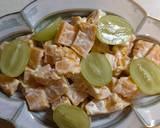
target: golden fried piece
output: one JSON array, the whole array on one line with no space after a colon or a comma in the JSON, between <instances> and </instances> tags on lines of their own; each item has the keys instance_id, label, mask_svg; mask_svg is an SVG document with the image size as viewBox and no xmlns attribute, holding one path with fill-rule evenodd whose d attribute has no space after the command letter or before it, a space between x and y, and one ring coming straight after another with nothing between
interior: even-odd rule
<instances>
[{"instance_id":1,"label":"golden fried piece","mask_svg":"<svg viewBox=\"0 0 160 128\"><path fill-rule=\"evenodd\" d=\"M55 67L56 71L60 74L66 74L64 75L71 73L71 74L80 73L80 59L78 55L71 49L66 47L63 47L64 56L63 56L61 61L57 61L55 65Z\"/></svg>"},{"instance_id":2,"label":"golden fried piece","mask_svg":"<svg viewBox=\"0 0 160 128\"><path fill-rule=\"evenodd\" d=\"M60 97L66 93L68 89L68 83L65 78L62 78L56 81L51 85L44 88L47 96L50 103L54 103L53 102L56 98Z\"/></svg>"},{"instance_id":3,"label":"golden fried piece","mask_svg":"<svg viewBox=\"0 0 160 128\"><path fill-rule=\"evenodd\" d=\"M132 51L134 59L138 58L143 57L148 53L153 46L154 44L153 43L142 40L137 40L139 41L136 41L133 49L133 53Z\"/></svg>"},{"instance_id":4,"label":"golden fried piece","mask_svg":"<svg viewBox=\"0 0 160 128\"><path fill-rule=\"evenodd\" d=\"M130 105L130 103L125 101L118 96L117 94L113 94L112 96L106 99L102 100L96 100L90 101L87 105L86 103L85 109L88 115L94 115L101 114L105 114L117 111L122 110L128 106Z\"/></svg>"},{"instance_id":5,"label":"golden fried piece","mask_svg":"<svg viewBox=\"0 0 160 128\"><path fill-rule=\"evenodd\" d=\"M115 55L107 53L105 55L106 57L110 63L112 68L113 74L114 76L118 76L124 71L128 71L129 66L131 59L127 56L123 56L121 52L119 50L119 53L118 51L116 55Z\"/></svg>"},{"instance_id":6,"label":"golden fried piece","mask_svg":"<svg viewBox=\"0 0 160 128\"><path fill-rule=\"evenodd\" d=\"M80 16L73 16L71 20L71 24L75 26L78 25L83 22L85 23L87 19L86 17L81 18Z\"/></svg>"},{"instance_id":7,"label":"golden fried piece","mask_svg":"<svg viewBox=\"0 0 160 128\"><path fill-rule=\"evenodd\" d=\"M96 25L82 22L83 23L79 24L79 27L80 31L81 31L86 34L91 41L95 41L96 37L96 29L97 31Z\"/></svg>"},{"instance_id":8,"label":"golden fried piece","mask_svg":"<svg viewBox=\"0 0 160 128\"><path fill-rule=\"evenodd\" d=\"M117 67L115 71L114 72L114 76L119 76L123 71L128 72L130 63L131 63L131 58L127 56L121 56L121 54L117 54L116 59L117 63Z\"/></svg>"},{"instance_id":9,"label":"golden fried piece","mask_svg":"<svg viewBox=\"0 0 160 128\"><path fill-rule=\"evenodd\" d=\"M72 49L76 51L79 55L85 58L88 54L92 47L94 43L94 41L91 41L86 34L80 31L79 31L74 42L71 47Z\"/></svg>"},{"instance_id":10,"label":"golden fried piece","mask_svg":"<svg viewBox=\"0 0 160 128\"><path fill-rule=\"evenodd\" d=\"M49 64L44 66L43 67L39 66L34 70L30 69L31 68L26 68L24 74L24 83L27 84L28 84L35 87L38 86L42 85L46 86L51 85L57 80L61 79L56 72L55 69L51 68L51 67Z\"/></svg>"},{"instance_id":11,"label":"golden fried piece","mask_svg":"<svg viewBox=\"0 0 160 128\"><path fill-rule=\"evenodd\" d=\"M30 67L34 69L38 67L37 66L42 64L42 59L44 55L44 53L43 49L42 49L35 47L31 47L30 52L29 66Z\"/></svg>"},{"instance_id":12,"label":"golden fried piece","mask_svg":"<svg viewBox=\"0 0 160 128\"><path fill-rule=\"evenodd\" d=\"M134 83L133 82L130 77L119 77L121 78L117 81L116 85L113 86L113 92L117 93L118 94L124 98L130 100L132 99L137 95L138 89L137 85Z\"/></svg>"},{"instance_id":13,"label":"golden fried piece","mask_svg":"<svg viewBox=\"0 0 160 128\"><path fill-rule=\"evenodd\" d=\"M77 106L78 105L85 100L88 96L89 95L85 92L83 92L77 89L76 88L74 85L74 84L70 85L69 84L68 92L67 90L66 96L71 100L72 104Z\"/></svg>"},{"instance_id":14,"label":"golden fried piece","mask_svg":"<svg viewBox=\"0 0 160 128\"><path fill-rule=\"evenodd\" d=\"M71 46L72 49L76 51L79 55L85 58L91 49L93 47L96 35L96 27L97 26L86 23L82 23L79 25L80 29L77 34L75 39L72 45Z\"/></svg>"},{"instance_id":15,"label":"golden fried piece","mask_svg":"<svg viewBox=\"0 0 160 128\"><path fill-rule=\"evenodd\" d=\"M80 58L77 53L76 53L71 49L67 47L63 47L64 56L62 57L70 59L76 62L80 63Z\"/></svg>"},{"instance_id":16,"label":"golden fried piece","mask_svg":"<svg viewBox=\"0 0 160 128\"><path fill-rule=\"evenodd\" d=\"M61 24L60 29L56 38L56 43L59 44L66 46L71 46L71 44L72 44L74 40L76 35L76 31L75 27L68 23L68 22L65 21Z\"/></svg>"},{"instance_id":17,"label":"golden fried piece","mask_svg":"<svg viewBox=\"0 0 160 128\"><path fill-rule=\"evenodd\" d=\"M37 68L35 69L37 70L34 70L33 76L36 82L38 83L46 86L51 85L57 80L61 79L59 75L58 77L58 75L55 70L56 69L50 68L52 67L48 64L49 65L46 65L42 67L41 66Z\"/></svg>"},{"instance_id":18,"label":"golden fried piece","mask_svg":"<svg viewBox=\"0 0 160 128\"><path fill-rule=\"evenodd\" d=\"M77 74L72 77L71 78L73 81L73 83L76 89L82 92L88 93L88 94L94 98L99 100L104 99L110 96L111 94L111 93L107 86L104 86L100 88L95 88L97 87L92 86L85 80L81 74Z\"/></svg>"},{"instance_id":19,"label":"golden fried piece","mask_svg":"<svg viewBox=\"0 0 160 128\"><path fill-rule=\"evenodd\" d=\"M109 53L110 52L109 45L106 44L101 42L97 39L96 39L94 44L91 50L91 51L95 52L104 53Z\"/></svg>"},{"instance_id":20,"label":"golden fried piece","mask_svg":"<svg viewBox=\"0 0 160 128\"><path fill-rule=\"evenodd\" d=\"M98 24L99 19L107 14L101 10L96 10L92 12L87 18L87 22L91 24Z\"/></svg>"},{"instance_id":21,"label":"golden fried piece","mask_svg":"<svg viewBox=\"0 0 160 128\"><path fill-rule=\"evenodd\" d=\"M54 111L59 105L63 104L67 104L71 105L71 103L68 97L64 96L60 96L62 97L59 97L52 102L52 110Z\"/></svg>"},{"instance_id":22,"label":"golden fried piece","mask_svg":"<svg viewBox=\"0 0 160 128\"><path fill-rule=\"evenodd\" d=\"M25 88L34 88L40 86L40 84L36 82L34 76L33 77L34 71L34 70L28 67L26 68L25 68L23 82L24 83L23 86Z\"/></svg>"},{"instance_id":23,"label":"golden fried piece","mask_svg":"<svg viewBox=\"0 0 160 128\"><path fill-rule=\"evenodd\" d=\"M20 82L20 81L14 78L9 77L2 74L0 74L0 87L4 93L8 95L9 96L13 95L16 91Z\"/></svg>"},{"instance_id":24,"label":"golden fried piece","mask_svg":"<svg viewBox=\"0 0 160 128\"><path fill-rule=\"evenodd\" d=\"M58 73L61 74L66 74L70 73L75 74L76 73L80 73L80 63L78 62L73 61L72 59L64 58L60 61L56 62L55 68Z\"/></svg>"},{"instance_id":25,"label":"golden fried piece","mask_svg":"<svg viewBox=\"0 0 160 128\"><path fill-rule=\"evenodd\" d=\"M112 50L115 55L122 53L120 54L123 56L128 56L131 52L134 45L135 44L131 41L132 42L127 42L123 44L113 46ZM134 41L134 36L133 39Z\"/></svg>"},{"instance_id":26,"label":"golden fried piece","mask_svg":"<svg viewBox=\"0 0 160 128\"><path fill-rule=\"evenodd\" d=\"M56 62L62 60L63 55L64 57L64 52L62 47L58 47L57 45L53 45L49 44L50 45L44 45L44 51L45 55L44 60L45 64L55 65Z\"/></svg>"},{"instance_id":27,"label":"golden fried piece","mask_svg":"<svg viewBox=\"0 0 160 128\"><path fill-rule=\"evenodd\" d=\"M155 45L151 50L146 56L147 58L153 61L157 64L160 65L160 46L159 45Z\"/></svg>"},{"instance_id":28,"label":"golden fried piece","mask_svg":"<svg viewBox=\"0 0 160 128\"><path fill-rule=\"evenodd\" d=\"M47 97L44 90L40 89L27 89L25 93L25 97L27 101L29 109L32 111L40 111L45 110L50 107L49 104L48 99L47 101Z\"/></svg>"},{"instance_id":29,"label":"golden fried piece","mask_svg":"<svg viewBox=\"0 0 160 128\"><path fill-rule=\"evenodd\" d=\"M90 87L89 85L87 90L88 94L98 100L101 100L106 98L112 95L112 94L107 86L105 86L98 88L95 87L90 85Z\"/></svg>"}]
</instances>

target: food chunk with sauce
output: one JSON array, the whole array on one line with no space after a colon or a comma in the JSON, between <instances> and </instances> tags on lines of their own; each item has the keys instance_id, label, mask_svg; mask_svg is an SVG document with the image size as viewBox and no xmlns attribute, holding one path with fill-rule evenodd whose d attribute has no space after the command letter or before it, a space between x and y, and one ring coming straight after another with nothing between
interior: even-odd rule
<instances>
[{"instance_id":1,"label":"food chunk with sauce","mask_svg":"<svg viewBox=\"0 0 160 128\"><path fill-rule=\"evenodd\" d=\"M157 64L160 65L160 46L159 45L155 45L151 50L146 56L147 58L153 61Z\"/></svg>"},{"instance_id":2,"label":"food chunk with sauce","mask_svg":"<svg viewBox=\"0 0 160 128\"><path fill-rule=\"evenodd\" d=\"M123 56L121 52L117 52L117 54L115 55L107 53L105 55L108 60L110 63L112 68L113 74L114 76L118 76L124 71L128 71L129 66L130 62L131 59L127 56Z\"/></svg>"},{"instance_id":3,"label":"food chunk with sauce","mask_svg":"<svg viewBox=\"0 0 160 128\"><path fill-rule=\"evenodd\" d=\"M45 110L50 107L49 104L48 99L47 101L47 97L44 90L40 89L27 89L25 93L25 97L27 101L28 106L31 111L41 111Z\"/></svg>"},{"instance_id":4,"label":"food chunk with sauce","mask_svg":"<svg viewBox=\"0 0 160 128\"><path fill-rule=\"evenodd\" d=\"M73 81L73 83L76 89L82 92L87 92L89 95L98 100L104 99L110 96L111 94L111 93L108 87L107 86L99 87L100 88L92 86L85 80L81 74L77 74L77 75L70 79L74 80Z\"/></svg>"},{"instance_id":5,"label":"food chunk with sauce","mask_svg":"<svg viewBox=\"0 0 160 128\"><path fill-rule=\"evenodd\" d=\"M60 29L57 36L56 41L57 43L65 46L70 46L73 42L75 38L76 34L76 30L75 27L68 23L68 22L65 21L61 24Z\"/></svg>"},{"instance_id":6,"label":"food chunk with sauce","mask_svg":"<svg viewBox=\"0 0 160 128\"><path fill-rule=\"evenodd\" d=\"M134 46L132 54L133 54L134 59L138 58L143 57L148 53L153 46L154 44L153 43L142 40L137 40L139 41L136 41Z\"/></svg>"},{"instance_id":7,"label":"food chunk with sauce","mask_svg":"<svg viewBox=\"0 0 160 128\"><path fill-rule=\"evenodd\" d=\"M83 22L85 23L87 20L87 18L85 17L81 18L80 16L73 16L71 19L71 24L75 26L78 25Z\"/></svg>"},{"instance_id":8,"label":"food chunk with sauce","mask_svg":"<svg viewBox=\"0 0 160 128\"><path fill-rule=\"evenodd\" d=\"M78 63L72 60L67 58L64 58L60 61L56 62L55 68L58 73L61 74L65 74L70 73L75 74L76 73L80 73L80 63Z\"/></svg>"},{"instance_id":9,"label":"food chunk with sauce","mask_svg":"<svg viewBox=\"0 0 160 128\"><path fill-rule=\"evenodd\" d=\"M112 50L115 55L120 54L120 52L122 56L129 56L129 55L132 51L132 49L134 45L135 44L131 41L129 42L127 42L123 44L113 46ZM135 37L134 36L132 40L134 40Z\"/></svg>"},{"instance_id":10,"label":"food chunk with sauce","mask_svg":"<svg viewBox=\"0 0 160 128\"><path fill-rule=\"evenodd\" d=\"M77 106L78 105L86 99L88 95L87 93L77 89L76 88L73 83L71 86L70 84L67 92L66 95L70 100L72 103L72 104Z\"/></svg>"},{"instance_id":11,"label":"food chunk with sauce","mask_svg":"<svg viewBox=\"0 0 160 128\"><path fill-rule=\"evenodd\" d=\"M106 15L106 13L99 9L100 10L96 10L91 13L87 18L87 22L91 24L98 24L99 19L104 16Z\"/></svg>"},{"instance_id":12,"label":"food chunk with sauce","mask_svg":"<svg viewBox=\"0 0 160 128\"><path fill-rule=\"evenodd\" d=\"M95 98L95 99L100 100L104 99L112 95L112 93L111 92L107 86L102 86L104 87L97 88L93 86L88 86L88 91L87 89L88 94Z\"/></svg>"},{"instance_id":13,"label":"food chunk with sauce","mask_svg":"<svg viewBox=\"0 0 160 128\"><path fill-rule=\"evenodd\" d=\"M60 75L59 77L58 75L55 70L56 69L50 68L52 67L48 64L49 65L46 65L42 67L41 66L35 69L37 70L34 70L33 75L33 76L36 82L42 85L48 86L49 85L50 85L55 82L55 81L60 79Z\"/></svg>"},{"instance_id":14,"label":"food chunk with sauce","mask_svg":"<svg viewBox=\"0 0 160 128\"><path fill-rule=\"evenodd\" d=\"M123 71L128 72L130 63L131 63L131 61L130 57L126 56L123 56L119 55L121 56L116 56L117 62L117 67L115 71L114 72L114 76L119 76Z\"/></svg>"},{"instance_id":15,"label":"food chunk with sauce","mask_svg":"<svg viewBox=\"0 0 160 128\"><path fill-rule=\"evenodd\" d=\"M53 101L51 105L52 105L52 110L54 111L59 105L63 104L67 104L71 105L71 103L68 97L64 96L62 96L58 98Z\"/></svg>"},{"instance_id":16,"label":"food chunk with sauce","mask_svg":"<svg viewBox=\"0 0 160 128\"><path fill-rule=\"evenodd\" d=\"M24 72L24 76L23 81L24 85L26 85L29 87L34 88L39 86L40 84L36 82L36 81L33 75L34 74L34 70L28 67L27 67ZM24 87L25 87L26 86L24 86Z\"/></svg>"},{"instance_id":17,"label":"food chunk with sauce","mask_svg":"<svg viewBox=\"0 0 160 128\"><path fill-rule=\"evenodd\" d=\"M58 47L57 45L53 45L49 44L50 45L45 45L44 48L45 58L44 56L44 61L46 64L55 65L56 62L61 60L64 55L64 52L62 47Z\"/></svg>"},{"instance_id":18,"label":"food chunk with sauce","mask_svg":"<svg viewBox=\"0 0 160 128\"><path fill-rule=\"evenodd\" d=\"M56 71L60 74L65 74L65 75L69 73L73 74L78 73L80 73L80 59L78 55L71 49L66 47L63 47L64 55L62 58L62 60L56 62L55 67Z\"/></svg>"},{"instance_id":19,"label":"food chunk with sauce","mask_svg":"<svg viewBox=\"0 0 160 128\"><path fill-rule=\"evenodd\" d=\"M94 115L101 114L105 114L117 111L122 110L128 106L130 105L130 103L125 101L116 94L113 94L112 96L103 100L95 100L91 101L87 104L86 104L85 108L88 115Z\"/></svg>"},{"instance_id":20,"label":"food chunk with sauce","mask_svg":"<svg viewBox=\"0 0 160 128\"><path fill-rule=\"evenodd\" d=\"M2 74L0 74L0 90L1 88L3 92L9 96L13 95L17 90L18 86L20 82L20 81L14 78L9 77Z\"/></svg>"},{"instance_id":21,"label":"food chunk with sauce","mask_svg":"<svg viewBox=\"0 0 160 128\"><path fill-rule=\"evenodd\" d=\"M30 53L29 66L30 67L34 69L38 67L37 66L42 64L42 59L44 55L44 53L43 49L41 49L37 47L31 47L30 49Z\"/></svg>"},{"instance_id":22,"label":"food chunk with sauce","mask_svg":"<svg viewBox=\"0 0 160 128\"><path fill-rule=\"evenodd\" d=\"M60 97L66 93L68 89L68 83L65 78L61 78L61 79L56 81L51 85L44 88L49 101L51 103L56 99L59 97Z\"/></svg>"},{"instance_id":23,"label":"food chunk with sauce","mask_svg":"<svg viewBox=\"0 0 160 128\"><path fill-rule=\"evenodd\" d=\"M113 87L113 91L123 97L123 98L131 100L132 99L135 97L138 91L138 88L136 84L134 83L133 82L130 77L120 77L120 78L117 82Z\"/></svg>"},{"instance_id":24,"label":"food chunk with sauce","mask_svg":"<svg viewBox=\"0 0 160 128\"><path fill-rule=\"evenodd\" d=\"M86 57L93 46L94 44L96 33L96 27L93 25L85 23L81 23L80 26L80 30L79 30L73 43L71 46L72 49L76 51L79 55L85 58Z\"/></svg>"}]
</instances>

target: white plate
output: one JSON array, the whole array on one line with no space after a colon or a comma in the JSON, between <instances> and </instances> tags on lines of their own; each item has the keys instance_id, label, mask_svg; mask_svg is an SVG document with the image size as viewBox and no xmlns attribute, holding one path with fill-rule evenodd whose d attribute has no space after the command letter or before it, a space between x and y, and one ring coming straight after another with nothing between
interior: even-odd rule
<instances>
[{"instance_id":1,"label":"white plate","mask_svg":"<svg viewBox=\"0 0 160 128\"><path fill-rule=\"evenodd\" d=\"M53 0L36 0L27 6L20 12L14 13L4 16L0 18L0 41L15 37L15 36L22 35L32 32L32 29L35 29L39 23L44 23L58 14L66 18L73 15L79 15L83 16L88 14L92 10L97 9L101 9L107 12L113 13L122 17L128 20L134 29L136 36L143 36L155 40L159 43L160 41L160 21L148 16L146 12L138 5L130 0ZM92 128L143 128L144 126L151 127L160 124L160 99L159 95L154 97L145 97L140 99L135 102L135 105L120 112L112 113L114 114L100 116L96 116L92 118ZM47 128L51 127L56 128L56 126L52 120L52 112L49 111L45 113L33 113L29 112L25 102L18 94L10 98L6 96L2 93L0 93L0 117L6 119L10 121L18 127L31 128Z\"/></svg>"}]
</instances>

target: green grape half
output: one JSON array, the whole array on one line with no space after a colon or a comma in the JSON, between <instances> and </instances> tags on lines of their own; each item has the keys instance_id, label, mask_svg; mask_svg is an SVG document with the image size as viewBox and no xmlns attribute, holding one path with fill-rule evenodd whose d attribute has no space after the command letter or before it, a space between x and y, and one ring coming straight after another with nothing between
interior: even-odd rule
<instances>
[{"instance_id":1,"label":"green grape half","mask_svg":"<svg viewBox=\"0 0 160 128\"><path fill-rule=\"evenodd\" d=\"M154 61L149 60L146 58L141 58L133 60L130 66L130 71L131 77L133 80L137 85L142 92L149 95L153 95L159 93L160 93L160 67L153 62Z\"/></svg>"},{"instance_id":2,"label":"green grape half","mask_svg":"<svg viewBox=\"0 0 160 128\"><path fill-rule=\"evenodd\" d=\"M54 112L53 113L53 118L54 122L58 125L59 128L90 128L90 120L86 113L81 109L75 106L65 104L61 104L63 105L58 106Z\"/></svg>"},{"instance_id":3,"label":"green grape half","mask_svg":"<svg viewBox=\"0 0 160 128\"><path fill-rule=\"evenodd\" d=\"M41 30L39 31L35 31L32 37L33 40L40 41L47 41L51 40L55 37L56 33L57 32L61 22L62 22L62 18L60 17L56 19L50 24Z\"/></svg>"},{"instance_id":4,"label":"green grape half","mask_svg":"<svg viewBox=\"0 0 160 128\"><path fill-rule=\"evenodd\" d=\"M30 55L30 49L27 42L25 41L19 40L15 40L11 42L5 46L1 54L0 64L1 70L4 74L10 77L16 77L22 74L25 68L28 63Z\"/></svg>"},{"instance_id":5,"label":"green grape half","mask_svg":"<svg viewBox=\"0 0 160 128\"><path fill-rule=\"evenodd\" d=\"M130 24L125 19L118 16L112 15L108 15L101 17L98 23L97 33L97 37L101 42L112 45L116 45L128 42L132 37L133 35L133 30Z\"/></svg>"},{"instance_id":6,"label":"green grape half","mask_svg":"<svg viewBox=\"0 0 160 128\"><path fill-rule=\"evenodd\" d=\"M105 56L106 55L94 52L91 52L86 58L81 61L81 72L83 76L90 84L94 86L99 87L106 85L111 81L112 77L112 70L111 66L109 62Z\"/></svg>"}]
</instances>

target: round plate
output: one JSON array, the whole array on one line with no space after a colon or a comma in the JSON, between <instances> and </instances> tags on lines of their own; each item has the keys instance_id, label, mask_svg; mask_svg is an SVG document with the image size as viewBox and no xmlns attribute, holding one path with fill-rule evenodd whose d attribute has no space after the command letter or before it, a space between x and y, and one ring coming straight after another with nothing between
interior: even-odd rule
<instances>
[{"instance_id":1,"label":"round plate","mask_svg":"<svg viewBox=\"0 0 160 128\"><path fill-rule=\"evenodd\" d=\"M112 13L123 17L129 21L133 28L137 36L142 36L154 40L159 43L160 39L159 32L160 34L160 21L148 16L144 10L137 4L130 0L121 0L121 4L115 0L53 0L46 0L44 1L40 0L36 0L27 6L22 10L22 11L4 16L0 18L0 42L16 37L20 35L24 35L28 33L31 33L33 29L36 29L46 24L52 20L56 15L60 15L66 19L74 15L85 16L89 14L93 10L97 9L101 9L109 13ZM151 97L143 97L135 101L132 107L128 107L122 111L110 114L92 117L92 128L136 128L151 127L160 124L160 96L153 96ZM52 113L49 109L47 112L41 112L37 113L28 111L26 103L23 99L21 95L17 93L17 94L9 98L2 93L0 93L0 117L9 121L17 127L32 128L57 128L57 127L52 120Z\"/></svg>"}]
</instances>

